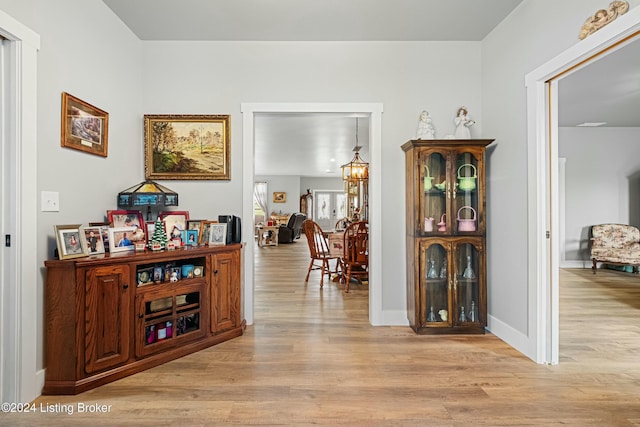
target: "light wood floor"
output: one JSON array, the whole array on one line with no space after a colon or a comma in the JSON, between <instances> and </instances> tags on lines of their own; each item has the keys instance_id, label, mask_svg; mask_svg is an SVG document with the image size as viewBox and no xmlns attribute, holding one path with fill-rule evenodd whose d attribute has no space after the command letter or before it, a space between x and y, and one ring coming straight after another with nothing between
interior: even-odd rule
<instances>
[{"instance_id":1,"label":"light wood floor","mask_svg":"<svg viewBox=\"0 0 640 427\"><path fill-rule=\"evenodd\" d=\"M71 405L75 414L55 413L0 414L0 425L107 426L316 425L374 426L437 426L522 425L619 426L640 425L640 276L604 270L593 276L590 270L566 270L561 272L561 364L554 366L537 365L492 335L476 336L417 336L407 327L370 327L367 318L368 293L354 284L346 295L332 281L319 290L319 272L313 272L308 284L303 283L309 258L304 240L292 244L256 249L256 321L242 337L76 396L41 396L35 405ZM77 402L111 405L109 414L77 414Z\"/></svg>"}]
</instances>

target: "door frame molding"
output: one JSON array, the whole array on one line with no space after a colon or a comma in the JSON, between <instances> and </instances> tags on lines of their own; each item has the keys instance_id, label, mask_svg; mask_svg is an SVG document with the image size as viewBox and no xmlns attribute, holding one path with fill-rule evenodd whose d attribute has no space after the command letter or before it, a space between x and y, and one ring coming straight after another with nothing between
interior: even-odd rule
<instances>
[{"instance_id":1,"label":"door frame molding","mask_svg":"<svg viewBox=\"0 0 640 427\"><path fill-rule=\"evenodd\" d=\"M256 113L361 113L369 115L370 156L369 203L370 244L369 263L370 280L369 285L369 320L372 325L382 325L384 321L382 306L382 267L381 248L382 198L381 194L382 178L380 168L382 156L382 121L383 103L241 103L241 110L243 117L243 218L253 218L253 186L255 178L254 168L255 160L254 153L255 149L254 120ZM252 243L245 246L244 279L244 313L247 324L254 324L254 271L253 227L244 225L243 230L243 241Z\"/></svg>"},{"instance_id":2,"label":"door frame molding","mask_svg":"<svg viewBox=\"0 0 640 427\"><path fill-rule=\"evenodd\" d=\"M39 317L36 312L38 297L37 257L33 256L38 247L37 230L37 185L36 177L37 167L37 52L40 47L40 36L4 12L0 10L0 33L8 42L5 71L9 80L10 93L3 97L4 106L9 113L3 115L7 131L1 136L0 147L15 167L8 172L10 183L3 183L4 187L0 192L1 204L12 202L2 207L0 226L3 234L11 234L12 248L3 247L2 268L10 272L0 280L0 294L2 298L0 309L0 324L2 340L0 350L0 371L2 402L28 402L41 394L44 378L44 371L37 372L37 361L38 347L42 348L42 341L38 346ZM7 149L8 144L13 144L12 150Z\"/></svg>"},{"instance_id":3,"label":"door frame molding","mask_svg":"<svg viewBox=\"0 0 640 427\"><path fill-rule=\"evenodd\" d=\"M543 364L557 364L559 360L559 277L560 256L559 251L560 223L558 177L557 137L558 133L557 106L557 85L562 78L638 37L640 33L640 7L636 7L606 26L529 73L525 77L527 109L528 173L528 201L530 216L528 223L528 296L529 352L536 362ZM546 238L546 231L550 231L550 239Z\"/></svg>"}]
</instances>

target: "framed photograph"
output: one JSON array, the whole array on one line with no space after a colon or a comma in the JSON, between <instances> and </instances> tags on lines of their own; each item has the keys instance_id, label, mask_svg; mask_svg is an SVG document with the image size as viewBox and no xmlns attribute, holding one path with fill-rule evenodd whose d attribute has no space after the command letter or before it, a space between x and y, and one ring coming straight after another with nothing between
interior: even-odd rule
<instances>
[{"instance_id":1,"label":"framed photograph","mask_svg":"<svg viewBox=\"0 0 640 427\"><path fill-rule=\"evenodd\" d=\"M200 227L199 234L199 243L202 244L208 245L209 243L210 231L211 224L216 224L219 222L217 221L213 221L203 220Z\"/></svg>"},{"instance_id":2,"label":"framed photograph","mask_svg":"<svg viewBox=\"0 0 640 427\"><path fill-rule=\"evenodd\" d=\"M134 233L139 229L135 227L114 227L109 229L109 244L111 253L127 251L131 251L135 250L135 242L131 238Z\"/></svg>"},{"instance_id":3,"label":"framed photograph","mask_svg":"<svg viewBox=\"0 0 640 427\"><path fill-rule=\"evenodd\" d=\"M286 192L274 192L273 195L273 202L276 203L285 203L286 201Z\"/></svg>"},{"instance_id":4,"label":"framed photograph","mask_svg":"<svg viewBox=\"0 0 640 427\"><path fill-rule=\"evenodd\" d=\"M103 238L102 234L102 230L100 226L90 226L88 227L81 227L81 231L80 235L83 246L89 255L105 254L105 247Z\"/></svg>"},{"instance_id":5,"label":"framed photograph","mask_svg":"<svg viewBox=\"0 0 640 427\"><path fill-rule=\"evenodd\" d=\"M165 212L160 212L159 217L165 225L165 231L169 240L182 240L181 232L187 229L187 222L189 219L189 211L163 211Z\"/></svg>"},{"instance_id":6,"label":"framed photograph","mask_svg":"<svg viewBox=\"0 0 640 427\"><path fill-rule=\"evenodd\" d=\"M211 224L210 226L209 241L209 245L226 245L227 227L227 223L217 223L215 224Z\"/></svg>"},{"instance_id":7,"label":"framed photograph","mask_svg":"<svg viewBox=\"0 0 640 427\"><path fill-rule=\"evenodd\" d=\"M199 230L186 230L186 237L185 244L191 246L198 246L199 242L198 235Z\"/></svg>"},{"instance_id":8,"label":"framed photograph","mask_svg":"<svg viewBox=\"0 0 640 427\"><path fill-rule=\"evenodd\" d=\"M63 91L62 95L61 138L61 146L78 150L97 155L107 157L108 135L108 122L109 114L102 110Z\"/></svg>"},{"instance_id":9,"label":"framed photograph","mask_svg":"<svg viewBox=\"0 0 640 427\"><path fill-rule=\"evenodd\" d=\"M186 229L189 230L200 230L200 227L203 220L187 220L187 224Z\"/></svg>"},{"instance_id":10,"label":"framed photograph","mask_svg":"<svg viewBox=\"0 0 640 427\"><path fill-rule=\"evenodd\" d=\"M153 267L150 267L146 268L138 269L136 274L137 278L137 285L138 287L153 283L154 283L153 277L154 273L154 269Z\"/></svg>"},{"instance_id":11,"label":"framed photograph","mask_svg":"<svg viewBox=\"0 0 640 427\"><path fill-rule=\"evenodd\" d=\"M108 210L107 215L108 221L112 227L128 227L135 226L139 228L144 231L145 229L145 222L143 216L141 212L137 210Z\"/></svg>"},{"instance_id":12,"label":"framed photograph","mask_svg":"<svg viewBox=\"0 0 640 427\"><path fill-rule=\"evenodd\" d=\"M56 225L55 230L57 245L59 259L66 259L79 257L83 257L87 255L84 249L81 239L81 227L79 223L75 225Z\"/></svg>"},{"instance_id":13,"label":"framed photograph","mask_svg":"<svg viewBox=\"0 0 640 427\"><path fill-rule=\"evenodd\" d=\"M100 228L105 252L109 252L109 235L108 231L110 227L110 226L109 222L91 222L90 221L89 226L93 227L96 226Z\"/></svg>"},{"instance_id":14,"label":"framed photograph","mask_svg":"<svg viewBox=\"0 0 640 427\"><path fill-rule=\"evenodd\" d=\"M230 180L230 115L144 115L145 173L145 179L184 180Z\"/></svg>"}]
</instances>

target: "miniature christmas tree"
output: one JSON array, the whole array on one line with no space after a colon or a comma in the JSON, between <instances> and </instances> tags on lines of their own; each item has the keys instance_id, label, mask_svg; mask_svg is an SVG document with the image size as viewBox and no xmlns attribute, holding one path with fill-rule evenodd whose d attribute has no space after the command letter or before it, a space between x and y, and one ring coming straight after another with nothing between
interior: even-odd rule
<instances>
[{"instance_id":1,"label":"miniature christmas tree","mask_svg":"<svg viewBox=\"0 0 640 427\"><path fill-rule=\"evenodd\" d=\"M155 223L154 227L154 231L151 237L151 241L152 247L154 243L160 244L160 247L165 250L168 239L164 228L164 224L162 220L158 218Z\"/></svg>"}]
</instances>

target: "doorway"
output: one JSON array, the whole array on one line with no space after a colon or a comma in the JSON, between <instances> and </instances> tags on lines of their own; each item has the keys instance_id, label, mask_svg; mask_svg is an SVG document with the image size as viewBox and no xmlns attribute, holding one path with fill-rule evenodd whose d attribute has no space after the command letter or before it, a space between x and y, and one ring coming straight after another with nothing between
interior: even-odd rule
<instances>
[{"instance_id":1,"label":"doorway","mask_svg":"<svg viewBox=\"0 0 640 427\"><path fill-rule=\"evenodd\" d=\"M37 368L38 341L38 325L43 325L42 314L34 315L38 295L37 258L33 255L37 248L37 196L36 176L37 166L36 116L37 106L37 53L40 43L40 36L0 10L0 35L2 39L0 69L2 85L0 90L2 123L2 131L0 135L0 158L2 169L0 180L0 227L3 242L0 254L0 336L0 397L3 402L29 402L40 394L44 380L44 371Z\"/></svg>"},{"instance_id":2,"label":"doorway","mask_svg":"<svg viewBox=\"0 0 640 427\"><path fill-rule=\"evenodd\" d=\"M324 230L329 230L334 229L337 221L347 216L346 201L346 197L345 193L341 191L327 190L323 191L319 190L313 190L313 198L316 202L314 206L314 219L320 226Z\"/></svg>"},{"instance_id":3,"label":"doorway","mask_svg":"<svg viewBox=\"0 0 640 427\"><path fill-rule=\"evenodd\" d=\"M253 207L254 159L255 136L254 115L261 113L354 113L363 114L369 117L370 153L370 171L369 190L370 194L369 203L370 208L369 221L371 227L370 240L369 322L373 325L382 325L381 244L381 174L374 171L381 163L382 141L382 104L377 103L243 103L240 108L243 115L243 217L253 218ZM254 324L254 254L253 245L247 245L245 251L244 282L244 311L247 324ZM244 227L243 242L253 242L253 230L248 227Z\"/></svg>"},{"instance_id":4,"label":"doorway","mask_svg":"<svg viewBox=\"0 0 640 427\"><path fill-rule=\"evenodd\" d=\"M536 342L536 352L535 359L537 363L557 364L559 360L559 299L560 227L558 167L558 83L566 75L637 38L640 33L640 9L634 9L628 13L635 16L624 20L614 21L595 36L590 37L530 73L526 75L529 160L530 167L528 173L529 193L528 200L532 217L528 224L529 257L528 270L530 289L529 309L530 313L529 322L532 327L530 331Z\"/></svg>"}]
</instances>

